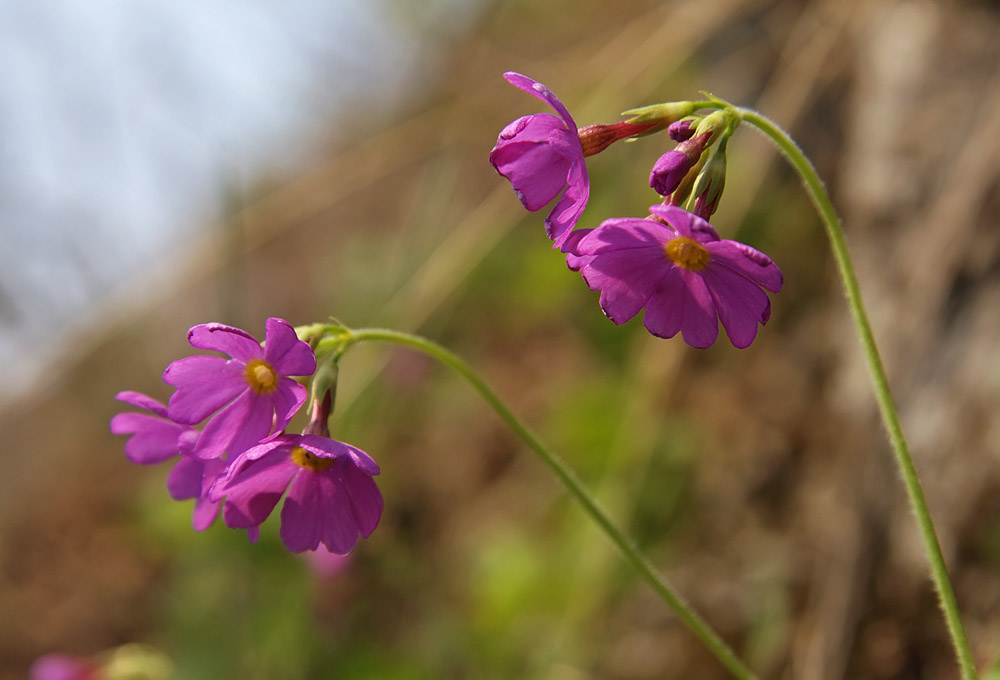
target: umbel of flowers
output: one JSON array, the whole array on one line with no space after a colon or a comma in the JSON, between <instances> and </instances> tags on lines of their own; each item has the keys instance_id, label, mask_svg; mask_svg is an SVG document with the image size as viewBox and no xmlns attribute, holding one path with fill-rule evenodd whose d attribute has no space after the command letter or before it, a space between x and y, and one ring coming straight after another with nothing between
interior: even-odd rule
<instances>
[{"instance_id":1,"label":"umbel of flowers","mask_svg":"<svg viewBox=\"0 0 1000 680\"><path fill-rule=\"evenodd\" d=\"M740 348L748 347L771 315L768 293L782 290L782 273L769 257L748 245L721 238L708 221L718 205L724 187L726 143L740 121L729 108L719 108L715 100L661 104L628 111L626 122L579 128L561 101L545 86L521 74L509 72L504 76L511 84L549 104L559 116L543 113L520 117L502 130L489 158L493 165L511 184L525 207L533 212L556 200L545 222L547 235L566 256L569 268L580 273L590 289L600 291L600 306L614 324L623 324L644 310L644 326L655 336L670 338L680 332L686 343L703 349L715 343L720 321L732 344ZM576 229L591 191L585 160L619 140L649 136L665 129L676 145L657 160L650 172L649 184L662 198L662 204L652 206L645 218L611 218L592 229ZM714 110L702 116L696 112L707 107Z\"/></svg>"},{"instance_id":2,"label":"umbel of flowers","mask_svg":"<svg viewBox=\"0 0 1000 680\"><path fill-rule=\"evenodd\" d=\"M256 540L261 526L285 494L281 515L280 539L294 552L315 550L322 544L331 553L348 554L361 536L368 537L379 523L384 501L372 477L379 475L379 467L363 450L329 438L328 423L335 382L315 380L310 423L302 435L284 432L292 417L306 403L307 389L292 377L311 377L316 371L316 358L311 346L298 338L294 329L283 319L267 319L264 347L243 330L215 323L195 326L188 331L189 344L198 349L214 351L225 356L194 356L175 361L166 368L162 379L176 388L166 405L146 395L129 391L118 393L117 399L139 410L117 414L111 421L111 432L130 436L124 448L127 458L138 465L175 461L166 483L171 496L178 500L195 499L192 526L201 532L213 523L221 510L226 526L246 529L251 540Z\"/></svg>"}]
</instances>

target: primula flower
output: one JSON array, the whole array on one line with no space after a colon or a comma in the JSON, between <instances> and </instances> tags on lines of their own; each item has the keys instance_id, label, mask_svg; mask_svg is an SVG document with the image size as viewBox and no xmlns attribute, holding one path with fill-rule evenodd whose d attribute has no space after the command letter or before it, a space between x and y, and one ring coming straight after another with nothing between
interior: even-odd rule
<instances>
[{"instance_id":1,"label":"primula flower","mask_svg":"<svg viewBox=\"0 0 1000 680\"><path fill-rule=\"evenodd\" d=\"M179 423L196 424L215 413L206 424L194 450L194 456L204 459L215 458L227 451L234 455L257 444L273 432L281 432L306 399L306 389L288 376L309 376L316 370L315 355L308 344L298 339L293 328L283 319L271 318L266 321L265 347L243 330L216 323L195 326L188 331L189 344L197 348L222 352L230 357L201 356L185 358L171 363L163 374L164 381L178 388L169 400L169 418Z\"/></svg>"},{"instance_id":2,"label":"primula flower","mask_svg":"<svg viewBox=\"0 0 1000 680\"><path fill-rule=\"evenodd\" d=\"M125 391L115 396L117 400L149 412L145 413L126 412L115 415L109 424L112 434L131 435L125 446L125 455L131 462L139 464L154 464L180 458L168 476L167 483L168 493L176 500L196 499L191 522L195 530L201 531L209 527L218 515L219 503L209 499L208 493L218 477L225 469L225 463L222 458L203 460L192 457L192 452L198 439L198 432L189 426L176 423L169 419L167 407L149 396L137 392Z\"/></svg>"},{"instance_id":3,"label":"primula flower","mask_svg":"<svg viewBox=\"0 0 1000 680\"><path fill-rule=\"evenodd\" d=\"M606 315L616 324L625 323L645 307L644 325L654 335L668 339L681 330L684 341L696 348L707 348L717 340L720 319L733 345L740 348L748 347L756 336L758 324L765 325L770 315L770 300L764 291L779 292L782 286L782 273L769 257L749 246L730 240L722 240L708 222L677 207L660 205L651 207L652 219L624 218L607 220L580 239L571 258L590 288L601 291L600 304Z\"/></svg>"},{"instance_id":4,"label":"primula flower","mask_svg":"<svg viewBox=\"0 0 1000 680\"><path fill-rule=\"evenodd\" d=\"M89 660L62 654L48 654L38 658L32 665L29 674L29 680L95 680L99 677L97 665Z\"/></svg>"},{"instance_id":5,"label":"primula flower","mask_svg":"<svg viewBox=\"0 0 1000 680\"><path fill-rule=\"evenodd\" d=\"M559 248L579 219L586 206L590 194L589 180L577 126L563 103L545 86L523 75L508 71L503 76L509 83L547 103L560 115L541 113L518 118L503 129L490 155L490 161L498 173L509 180L522 203L530 211L537 211L562 194L546 219L546 232Z\"/></svg>"},{"instance_id":6,"label":"primula flower","mask_svg":"<svg viewBox=\"0 0 1000 680\"><path fill-rule=\"evenodd\" d=\"M268 517L287 488L288 493L282 508L280 535L287 548L295 552L317 549L322 542L331 553L346 554L355 546L359 534L367 539L379 522L383 507L382 497L372 477L379 474L378 465L365 452L346 444L316 435L285 435L275 437L242 453L232 464L227 474L217 482L212 494L214 498L226 497L222 518L229 527L239 528L257 527Z\"/></svg>"}]
</instances>

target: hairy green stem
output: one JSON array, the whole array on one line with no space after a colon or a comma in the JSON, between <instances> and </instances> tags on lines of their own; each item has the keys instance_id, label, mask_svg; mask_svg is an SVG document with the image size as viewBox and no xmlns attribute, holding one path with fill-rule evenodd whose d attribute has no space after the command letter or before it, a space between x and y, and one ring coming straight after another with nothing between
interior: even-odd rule
<instances>
[{"instance_id":1,"label":"hairy green stem","mask_svg":"<svg viewBox=\"0 0 1000 680\"><path fill-rule=\"evenodd\" d=\"M744 122L751 124L773 141L798 173L823 222L845 290L851 314L864 351L876 398L908 495L922 538L941 606L964 680L975 680L977 676L971 649L960 615L957 602L927 503L912 456L909 450L891 394L888 380L867 315L840 221L822 182L812 164L790 136L769 119L751 110L734 107Z\"/></svg>"},{"instance_id":2,"label":"hairy green stem","mask_svg":"<svg viewBox=\"0 0 1000 680\"><path fill-rule=\"evenodd\" d=\"M666 603L689 629L734 676L742 680L752 680L756 677L704 620L683 599L657 570L650 561L613 521L571 468L541 442L511 411L488 385L461 359L443 347L419 336L387 329L348 329L339 326L331 328L331 337L319 341L316 347L317 355L328 351L343 351L351 344L364 341L381 341L406 346L424 353L453 369L467 381L504 421L552 471L584 510L613 542L623 556Z\"/></svg>"}]
</instances>

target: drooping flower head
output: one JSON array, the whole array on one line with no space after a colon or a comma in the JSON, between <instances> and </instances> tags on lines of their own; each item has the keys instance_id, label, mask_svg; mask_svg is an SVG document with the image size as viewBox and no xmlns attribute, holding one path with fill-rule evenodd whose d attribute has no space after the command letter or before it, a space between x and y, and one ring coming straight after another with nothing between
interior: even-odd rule
<instances>
[{"instance_id":1,"label":"drooping flower head","mask_svg":"<svg viewBox=\"0 0 1000 680\"><path fill-rule=\"evenodd\" d=\"M199 433L188 425L176 423L169 419L167 407L149 396L137 392L125 391L115 396L117 400L147 411L147 413L126 412L115 415L109 424L112 434L130 435L125 447L126 457L133 463L145 465L177 459L177 463L168 475L167 488L172 498L179 500L196 499L191 523L196 531L206 530L218 516L219 502L210 500L208 493L218 477L226 468L223 458L203 460L193 456Z\"/></svg>"},{"instance_id":2,"label":"drooping flower head","mask_svg":"<svg viewBox=\"0 0 1000 680\"><path fill-rule=\"evenodd\" d=\"M645 307L644 325L654 335L668 339L680 331L685 342L694 347L705 348L716 342L720 320L734 346L744 348L750 345L756 336L758 326L766 323L770 315L770 300L764 291L779 292L782 286L782 273L769 257L749 246L734 241L721 239L708 222L677 207L660 205L651 207L652 219L622 218L607 220L581 238L570 258L591 289L601 291L600 304L606 315L616 324L625 323Z\"/></svg>"},{"instance_id":3,"label":"drooping flower head","mask_svg":"<svg viewBox=\"0 0 1000 680\"><path fill-rule=\"evenodd\" d=\"M265 521L287 488L288 493L281 511L280 536L288 549L295 552L317 549L321 542L331 552L342 554L350 552L360 536L367 538L378 524L383 508L382 497L373 479L379 472L378 466L365 452L346 444L316 435L286 435L275 437L242 453L232 464L226 475L217 482L212 494L214 498L226 497L222 515L227 526L238 528L257 527Z\"/></svg>"},{"instance_id":4,"label":"drooping flower head","mask_svg":"<svg viewBox=\"0 0 1000 680\"><path fill-rule=\"evenodd\" d=\"M584 211L590 194L589 179L577 125L564 105L547 87L519 73L507 72L503 76L509 83L549 104L558 114L542 113L521 117L511 123L502 130L490 155L490 161L498 173L509 180L522 203L530 211L537 211L562 194L546 219L546 232L559 248Z\"/></svg>"},{"instance_id":5,"label":"drooping flower head","mask_svg":"<svg viewBox=\"0 0 1000 680\"><path fill-rule=\"evenodd\" d=\"M179 423L194 424L210 417L194 449L194 455L203 459L219 457L226 451L234 455L255 445L274 432L280 432L306 399L306 389L290 377L311 375L316 369L315 355L308 344L298 339L293 328L283 319L269 318L266 323L265 344L263 348L252 336L240 329L216 323L197 325L188 331L188 340L193 347L221 352L231 357L201 356L185 358L171 363L163 374L164 381L178 388L169 400L169 418Z\"/></svg>"}]
</instances>

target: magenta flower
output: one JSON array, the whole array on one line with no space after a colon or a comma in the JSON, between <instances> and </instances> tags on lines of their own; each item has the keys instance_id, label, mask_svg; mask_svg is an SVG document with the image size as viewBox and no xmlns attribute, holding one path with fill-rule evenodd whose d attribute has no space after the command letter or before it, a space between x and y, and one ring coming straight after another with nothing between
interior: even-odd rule
<instances>
[{"instance_id":1,"label":"magenta flower","mask_svg":"<svg viewBox=\"0 0 1000 680\"><path fill-rule=\"evenodd\" d=\"M684 341L696 348L707 348L717 340L720 319L733 346L744 348L750 345L756 336L758 324L765 325L770 315L770 300L764 291L779 292L782 286L782 273L769 257L749 246L730 240L722 240L708 222L677 207L657 205L651 208L652 219L624 218L607 220L580 240L572 257L590 289L601 291L600 304L606 315L616 324L625 323L645 307L644 324L653 335L669 339L681 330Z\"/></svg>"},{"instance_id":2,"label":"magenta flower","mask_svg":"<svg viewBox=\"0 0 1000 680\"><path fill-rule=\"evenodd\" d=\"M163 373L164 381L178 388L169 401L169 418L179 423L195 424L214 414L206 424L194 450L194 456L203 459L219 457L226 452L235 455L257 444L273 432L281 432L306 399L306 389L288 376L309 376L316 370L315 355L308 344L298 339L293 328L283 319L271 318L266 321L266 336L264 348L246 331L216 323L198 325L188 331L188 340L193 347L221 352L231 357L197 356L172 362Z\"/></svg>"},{"instance_id":3,"label":"magenta flower","mask_svg":"<svg viewBox=\"0 0 1000 680\"><path fill-rule=\"evenodd\" d=\"M372 477L379 474L379 467L366 453L352 446L317 435L280 435L245 451L234 461L226 475L217 482L212 494L214 498L226 497L223 513L224 523L233 528L255 528L266 520L287 488L288 493L282 508L280 535L287 548L294 552L316 550L322 542L330 552L345 554L351 551L360 535L367 538L377 526L383 509L382 497Z\"/></svg>"},{"instance_id":4,"label":"magenta flower","mask_svg":"<svg viewBox=\"0 0 1000 680\"><path fill-rule=\"evenodd\" d=\"M490 161L498 173L509 180L522 203L530 211L537 211L562 193L561 197L546 218L546 232L559 248L579 219L586 206L590 194L589 180L577 126L563 103L545 86L523 75L508 71L503 76L509 83L547 103L560 115L541 113L522 117L514 121L502 130L490 155Z\"/></svg>"},{"instance_id":5,"label":"magenta flower","mask_svg":"<svg viewBox=\"0 0 1000 680\"><path fill-rule=\"evenodd\" d=\"M29 674L29 680L98 680L98 667L89 660L62 654L48 654L38 658L32 665Z\"/></svg>"},{"instance_id":6,"label":"magenta flower","mask_svg":"<svg viewBox=\"0 0 1000 680\"><path fill-rule=\"evenodd\" d=\"M156 400L141 393L127 391L117 394L115 399L149 412L145 413L126 412L115 415L109 424L112 434L131 435L125 446L126 457L135 464L154 464L177 458L177 463L168 475L167 484L168 491L175 500L196 499L191 522L195 530L200 531L208 528L218 515L219 503L210 499L208 493L218 476L224 472L226 465L222 458L203 460L194 458L192 454L198 439L198 432L189 426L173 422L168 417L168 408Z\"/></svg>"}]
</instances>

